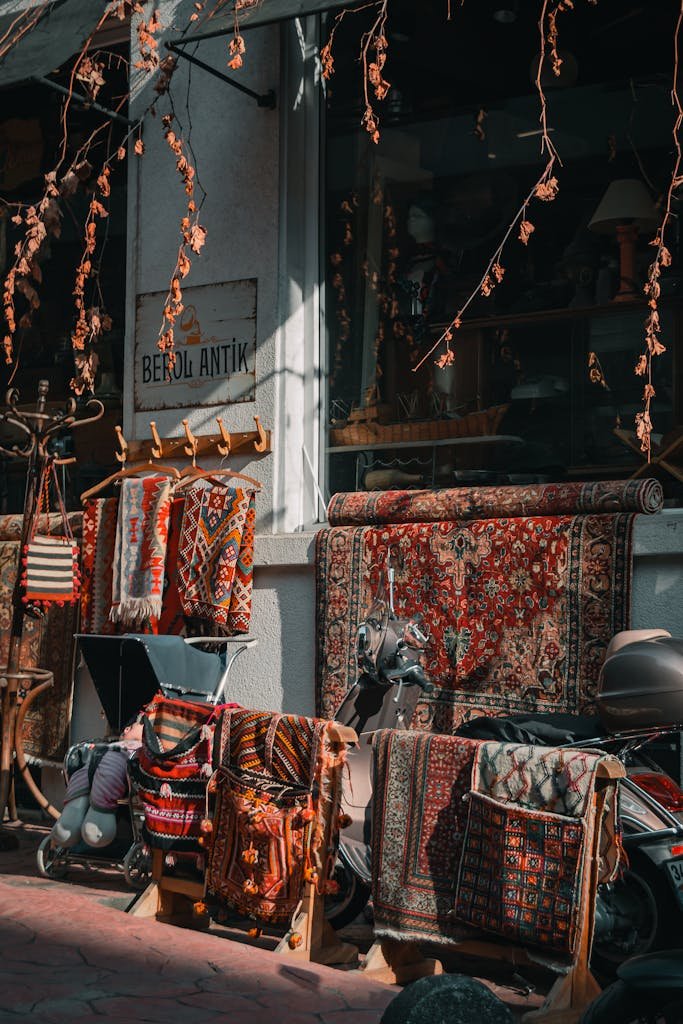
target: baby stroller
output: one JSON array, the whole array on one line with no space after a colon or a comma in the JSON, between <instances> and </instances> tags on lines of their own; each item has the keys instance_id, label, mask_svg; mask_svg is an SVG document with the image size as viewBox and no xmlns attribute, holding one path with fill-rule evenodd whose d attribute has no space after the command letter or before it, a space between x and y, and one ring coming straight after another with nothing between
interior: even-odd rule
<instances>
[{"instance_id":1,"label":"baby stroller","mask_svg":"<svg viewBox=\"0 0 683 1024\"><path fill-rule=\"evenodd\" d=\"M83 658L113 734L117 735L160 691L167 698L179 698L193 703L215 705L221 702L230 670L241 653L257 643L256 639L245 636L222 638L195 638L127 634L120 636L77 635ZM135 785L130 784L127 797L118 801L116 812L116 837L106 847L94 848L82 843L69 848L55 846L49 834L37 850L37 868L42 876L54 879L63 878L72 864L113 867L122 871L127 883L134 889L143 889L150 879L151 863L149 851L142 837L143 814ZM117 746L116 741L97 740L72 744L64 759L64 776L66 781L79 769L86 766L91 779L105 753Z\"/></svg>"}]
</instances>

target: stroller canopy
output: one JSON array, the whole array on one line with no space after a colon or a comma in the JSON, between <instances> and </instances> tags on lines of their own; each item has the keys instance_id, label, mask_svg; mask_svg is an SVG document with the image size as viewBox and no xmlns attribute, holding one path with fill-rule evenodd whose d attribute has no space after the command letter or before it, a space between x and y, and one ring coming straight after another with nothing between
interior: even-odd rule
<instances>
[{"instance_id":1,"label":"stroller canopy","mask_svg":"<svg viewBox=\"0 0 683 1024\"><path fill-rule=\"evenodd\" d=\"M129 634L118 636L107 636L78 634L76 637L109 723L114 730L121 731L153 697L160 690L168 697L181 697L192 701L209 702L225 673L225 663L222 655L204 652L186 643L182 637Z\"/></svg>"}]
</instances>

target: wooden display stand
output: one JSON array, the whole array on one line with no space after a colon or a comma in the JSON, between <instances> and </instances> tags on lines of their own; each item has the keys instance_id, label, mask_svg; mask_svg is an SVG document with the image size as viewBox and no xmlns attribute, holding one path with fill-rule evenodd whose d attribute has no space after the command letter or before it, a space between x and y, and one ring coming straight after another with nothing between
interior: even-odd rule
<instances>
[{"instance_id":1,"label":"wooden display stand","mask_svg":"<svg viewBox=\"0 0 683 1024\"><path fill-rule=\"evenodd\" d=\"M582 884L577 937L574 959L567 971L556 980L541 1007L523 1015L524 1024L577 1024L584 1009L602 990L591 973L589 964L594 921L600 852L599 847L600 832L595 826L602 813L605 798L600 786L625 776L623 764L609 761L598 766L596 792L586 821L587 831L582 876ZM361 968L366 977L388 984L405 984L423 977L444 973L440 961L423 957L417 943L382 939L375 942L369 951ZM513 963L517 966L540 964L524 948L500 942L473 939L453 943L452 949L463 955Z\"/></svg>"},{"instance_id":2,"label":"wooden display stand","mask_svg":"<svg viewBox=\"0 0 683 1024\"><path fill-rule=\"evenodd\" d=\"M301 903L292 927L278 943L276 953L301 962L314 962L327 965L337 965L358 962L358 950L355 946L342 942L324 917L324 898L313 884L307 882ZM164 873L164 851L152 850L152 881L128 908L128 913L141 917L154 917L159 921L183 927L206 929L210 923L209 914L196 912L195 905L203 903L206 892L206 882L177 877ZM335 723L327 730L330 741L341 745L357 742L357 734L349 727ZM301 940L295 944L291 939L294 932Z\"/></svg>"}]
</instances>

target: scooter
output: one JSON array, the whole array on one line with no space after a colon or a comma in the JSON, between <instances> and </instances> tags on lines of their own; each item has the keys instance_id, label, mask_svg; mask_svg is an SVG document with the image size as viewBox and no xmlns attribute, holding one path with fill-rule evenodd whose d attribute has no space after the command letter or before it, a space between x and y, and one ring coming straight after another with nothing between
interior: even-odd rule
<instances>
[{"instance_id":1,"label":"scooter","mask_svg":"<svg viewBox=\"0 0 683 1024\"><path fill-rule=\"evenodd\" d=\"M597 898L593 964L609 974L627 958L669 946L683 923L683 791L644 751L647 744L665 734L680 731L683 720L683 643L662 630L620 632L610 643L601 675L598 703L602 719L564 715L532 715L493 719L478 719L459 730L460 734L518 742L598 747L622 757L629 775L621 783L620 816L629 864L617 882L601 886ZM433 689L420 663L429 642L428 632L418 619L402 620L395 616L393 597L394 575L390 568L388 601L379 599L358 631L357 650L360 676L337 713L336 719L355 728L360 744L349 752L349 781L344 790L343 804L353 823L342 833L336 875L340 891L327 905L327 918L337 930L346 926L364 910L371 895L372 735L381 728L408 729L420 696Z\"/></svg>"},{"instance_id":2,"label":"scooter","mask_svg":"<svg viewBox=\"0 0 683 1024\"><path fill-rule=\"evenodd\" d=\"M683 1024L683 949L673 949L663 953L656 953L632 958L617 968L617 981L610 985L591 1003L582 1016L580 1024Z\"/></svg>"}]
</instances>

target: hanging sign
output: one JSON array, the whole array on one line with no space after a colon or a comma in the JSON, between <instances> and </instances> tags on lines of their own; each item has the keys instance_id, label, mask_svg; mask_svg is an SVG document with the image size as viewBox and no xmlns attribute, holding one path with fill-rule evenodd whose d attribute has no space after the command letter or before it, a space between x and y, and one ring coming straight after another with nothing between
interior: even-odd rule
<instances>
[{"instance_id":1,"label":"hanging sign","mask_svg":"<svg viewBox=\"0 0 683 1024\"><path fill-rule=\"evenodd\" d=\"M247 279L225 283L183 288L184 311L175 323L175 364L170 368L168 356L160 352L156 345L162 312L166 298L166 292L147 293L138 297L136 321L134 367L134 412L219 405L255 400L255 382L257 280Z\"/></svg>"}]
</instances>

